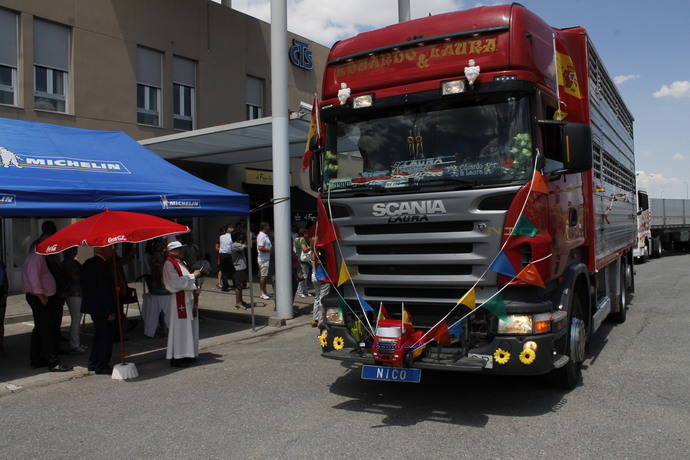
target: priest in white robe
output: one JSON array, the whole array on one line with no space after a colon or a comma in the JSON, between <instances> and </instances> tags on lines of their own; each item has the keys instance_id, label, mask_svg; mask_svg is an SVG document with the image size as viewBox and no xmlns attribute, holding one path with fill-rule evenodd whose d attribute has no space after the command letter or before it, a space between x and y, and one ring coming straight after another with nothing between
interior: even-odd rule
<instances>
[{"instance_id":1,"label":"priest in white robe","mask_svg":"<svg viewBox=\"0 0 690 460\"><path fill-rule=\"evenodd\" d=\"M166 358L171 360L171 367L185 367L195 361L198 355L198 310L194 307L193 292L197 289L196 278L202 275L200 269L190 273L182 260L184 245L178 241L168 243L167 250L168 254L163 269L163 281L166 289L172 293L169 311L169 328Z\"/></svg>"}]
</instances>

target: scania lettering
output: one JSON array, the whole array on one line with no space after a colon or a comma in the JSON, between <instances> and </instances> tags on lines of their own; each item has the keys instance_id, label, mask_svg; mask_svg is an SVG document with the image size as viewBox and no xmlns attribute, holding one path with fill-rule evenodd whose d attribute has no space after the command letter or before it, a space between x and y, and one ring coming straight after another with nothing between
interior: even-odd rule
<instances>
[{"instance_id":1,"label":"scania lettering","mask_svg":"<svg viewBox=\"0 0 690 460\"><path fill-rule=\"evenodd\" d=\"M332 46L324 75L319 115L324 136L310 161L309 180L324 202L339 238L326 250L331 267L341 268L350 278L324 299L326 318L322 335L322 357L363 365L361 378L390 380L393 374L377 374L376 367L406 369L407 378L426 369L509 375L545 375L559 387L574 388L581 376L586 345L606 319L623 323L634 284L631 251L636 244L636 192L633 144L633 118L583 27L553 28L520 4L476 8L403 22L337 42ZM388 341L375 330L379 306L383 304L390 316L385 327L402 329L392 348L378 347ZM428 347L414 348L419 331L435 338ZM452 341L437 333L440 326L453 326ZM497 290L506 316L494 314ZM443 325L442 318L461 314L456 322ZM409 321L402 327L403 304Z\"/></svg>"}]
</instances>

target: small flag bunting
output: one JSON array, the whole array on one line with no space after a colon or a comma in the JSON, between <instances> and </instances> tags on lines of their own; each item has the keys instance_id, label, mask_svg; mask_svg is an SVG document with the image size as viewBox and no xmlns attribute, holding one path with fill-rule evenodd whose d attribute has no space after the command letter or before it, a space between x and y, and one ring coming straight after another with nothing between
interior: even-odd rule
<instances>
[{"instance_id":1,"label":"small flag bunting","mask_svg":"<svg viewBox=\"0 0 690 460\"><path fill-rule=\"evenodd\" d=\"M538 270L534 264L531 263L526 266L517 274L516 278L529 284L535 285L540 287L545 288L544 282Z\"/></svg>"},{"instance_id":2,"label":"small flag bunting","mask_svg":"<svg viewBox=\"0 0 690 460\"><path fill-rule=\"evenodd\" d=\"M323 282L328 282L330 281L328 275L325 270L321 264L317 264L315 270L315 276L318 281Z\"/></svg>"},{"instance_id":3,"label":"small flag bunting","mask_svg":"<svg viewBox=\"0 0 690 460\"><path fill-rule=\"evenodd\" d=\"M538 234L538 230L527 217L523 213L520 217L518 221L514 227L512 233L513 235L530 237L534 237Z\"/></svg>"},{"instance_id":4,"label":"small flag bunting","mask_svg":"<svg viewBox=\"0 0 690 460\"><path fill-rule=\"evenodd\" d=\"M532 182L532 186L531 191L537 193L548 194L549 192L548 188L545 182L543 175L539 171L535 171Z\"/></svg>"},{"instance_id":5,"label":"small flag bunting","mask_svg":"<svg viewBox=\"0 0 690 460\"><path fill-rule=\"evenodd\" d=\"M474 287L462 296L463 297L459 299L457 303L463 305L472 310L476 308L476 300L475 289Z\"/></svg>"},{"instance_id":6,"label":"small flag bunting","mask_svg":"<svg viewBox=\"0 0 690 460\"><path fill-rule=\"evenodd\" d=\"M341 263L337 285L339 287L350 279L349 272L345 263L345 261L342 261Z\"/></svg>"},{"instance_id":7,"label":"small flag bunting","mask_svg":"<svg viewBox=\"0 0 690 460\"><path fill-rule=\"evenodd\" d=\"M363 310L368 313L369 312L374 312L375 310L362 298L358 296L358 300Z\"/></svg>"},{"instance_id":8,"label":"small flag bunting","mask_svg":"<svg viewBox=\"0 0 690 460\"><path fill-rule=\"evenodd\" d=\"M503 321L507 321L508 319L506 311L505 304L500 294L498 294L492 298L488 301L483 303L482 306Z\"/></svg>"},{"instance_id":9,"label":"small flag bunting","mask_svg":"<svg viewBox=\"0 0 690 460\"><path fill-rule=\"evenodd\" d=\"M506 256L504 252L500 252L499 254L489 267L489 269L493 271L512 278L516 276L516 272L507 256Z\"/></svg>"}]
</instances>

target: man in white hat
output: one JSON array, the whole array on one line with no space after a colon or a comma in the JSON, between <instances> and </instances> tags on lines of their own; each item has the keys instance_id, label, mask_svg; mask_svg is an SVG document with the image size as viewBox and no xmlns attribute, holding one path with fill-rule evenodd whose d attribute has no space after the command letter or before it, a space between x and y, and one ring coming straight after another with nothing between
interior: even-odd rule
<instances>
[{"instance_id":1,"label":"man in white hat","mask_svg":"<svg viewBox=\"0 0 690 460\"><path fill-rule=\"evenodd\" d=\"M173 294L170 307L168 341L166 358L171 360L171 367L185 367L195 361L198 355L198 310L194 307L193 292L197 289L196 278L201 276L201 269L190 273L182 260L184 245L178 241L172 241L167 246L168 255L163 268L163 280L166 289Z\"/></svg>"}]
</instances>

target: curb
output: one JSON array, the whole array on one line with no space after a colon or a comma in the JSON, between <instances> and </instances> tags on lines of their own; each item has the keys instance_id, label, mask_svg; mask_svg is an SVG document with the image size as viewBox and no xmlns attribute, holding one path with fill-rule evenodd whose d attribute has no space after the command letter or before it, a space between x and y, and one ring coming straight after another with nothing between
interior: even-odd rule
<instances>
[{"instance_id":1,"label":"curb","mask_svg":"<svg viewBox=\"0 0 690 460\"><path fill-rule=\"evenodd\" d=\"M199 351L205 350L230 343L239 343L256 339L262 337L271 337L290 330L309 325L310 321L309 316L300 316L290 320L279 320L287 323L282 327L269 327L266 323L259 331L243 330L203 340L199 342ZM0 399L15 393L19 393L29 389L41 388L94 375L85 368L78 366L73 371L60 374L47 372L30 377L15 390L11 390L6 387L18 381L0 381ZM165 348L146 352L143 356L131 355L129 360L139 366L164 359L165 353ZM237 322L251 322L251 317L247 320ZM238 316L247 316L239 314ZM268 319L269 317L261 316Z\"/></svg>"}]
</instances>

